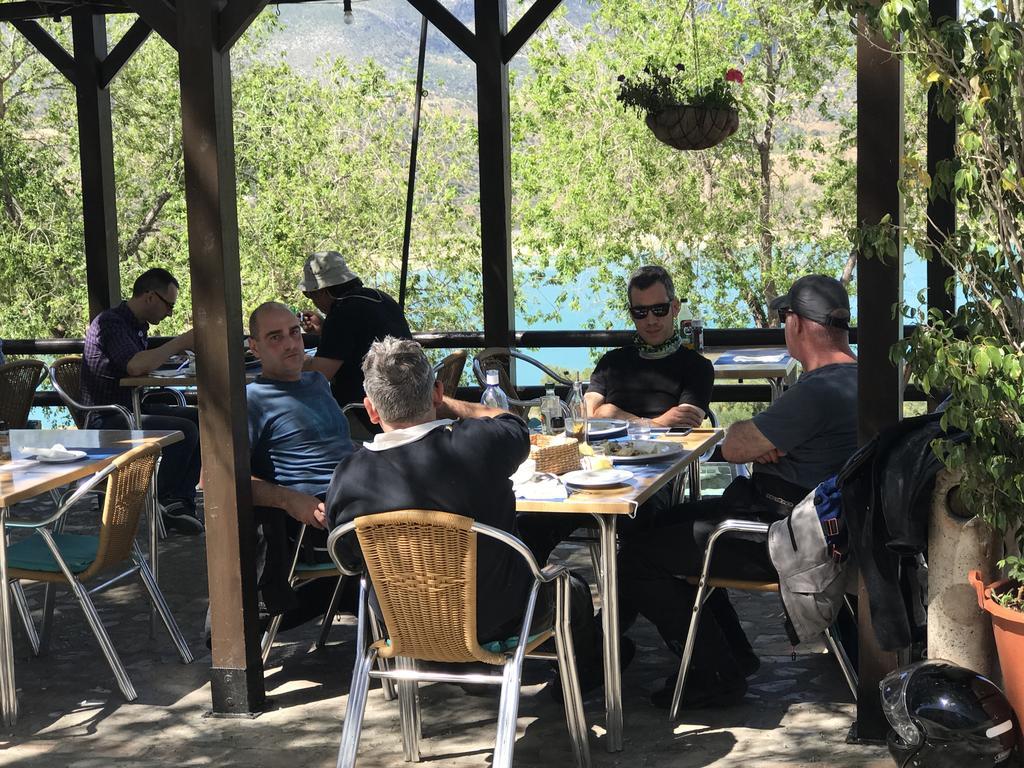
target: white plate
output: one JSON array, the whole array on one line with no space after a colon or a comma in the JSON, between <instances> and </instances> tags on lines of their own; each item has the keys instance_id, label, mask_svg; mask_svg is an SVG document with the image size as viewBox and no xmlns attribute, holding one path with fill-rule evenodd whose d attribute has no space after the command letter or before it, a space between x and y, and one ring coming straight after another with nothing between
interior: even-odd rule
<instances>
[{"instance_id":1,"label":"white plate","mask_svg":"<svg viewBox=\"0 0 1024 768\"><path fill-rule=\"evenodd\" d=\"M35 458L39 461L47 463L68 463L78 461L86 457L88 453L78 450L68 450L66 452L49 456L37 453Z\"/></svg>"},{"instance_id":2,"label":"white plate","mask_svg":"<svg viewBox=\"0 0 1024 768\"><path fill-rule=\"evenodd\" d=\"M588 488L595 488L606 487L623 484L634 475L631 471L620 469L601 469L597 470L579 470L566 473L559 477L566 485Z\"/></svg>"},{"instance_id":3,"label":"white plate","mask_svg":"<svg viewBox=\"0 0 1024 768\"><path fill-rule=\"evenodd\" d=\"M609 441L605 448L605 455L609 456L617 464L636 464L666 461L686 450L681 444L668 441L642 440L629 439L621 441ZM616 446L629 446L637 452L632 455L617 455L614 451Z\"/></svg>"},{"instance_id":4,"label":"white plate","mask_svg":"<svg viewBox=\"0 0 1024 768\"><path fill-rule=\"evenodd\" d=\"M588 438L601 440L623 435L625 434L629 423L625 420L611 419L591 419L588 423Z\"/></svg>"}]
</instances>

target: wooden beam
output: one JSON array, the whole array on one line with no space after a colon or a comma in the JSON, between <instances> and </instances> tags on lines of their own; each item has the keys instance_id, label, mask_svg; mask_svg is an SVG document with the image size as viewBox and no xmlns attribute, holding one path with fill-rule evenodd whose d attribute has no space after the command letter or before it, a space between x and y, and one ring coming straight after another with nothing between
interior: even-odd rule
<instances>
[{"instance_id":1,"label":"wooden beam","mask_svg":"<svg viewBox=\"0 0 1024 768\"><path fill-rule=\"evenodd\" d=\"M898 186L903 145L903 110L902 65L900 58L892 54L884 37L869 32L861 20L857 46L857 221L861 224L876 224L887 214L894 226L902 222L902 204ZM902 336L902 317L893 315L893 305L902 300L902 245L898 245L895 262L888 263L859 256L857 266L859 438L862 444L902 418L902 370L890 361L890 349ZM856 731L859 739L872 740L883 739L890 728L881 710L878 688L881 678L897 666L897 654L879 649L871 619L868 594L861 579L858 607L859 669Z\"/></svg>"},{"instance_id":2,"label":"wooden beam","mask_svg":"<svg viewBox=\"0 0 1024 768\"><path fill-rule=\"evenodd\" d=\"M230 65L229 53L218 48L218 0L177 0L183 150L192 300L197 355L200 432L205 483L204 499L212 639L212 694L214 714L241 714L261 711L265 702L258 622L256 572L256 536L252 512L249 446L244 374L241 296Z\"/></svg>"},{"instance_id":3,"label":"wooden beam","mask_svg":"<svg viewBox=\"0 0 1024 768\"><path fill-rule=\"evenodd\" d=\"M152 29L148 23L140 17L136 20L110 52L102 61L100 65L100 87L106 88L120 70L150 35Z\"/></svg>"},{"instance_id":4,"label":"wooden beam","mask_svg":"<svg viewBox=\"0 0 1024 768\"><path fill-rule=\"evenodd\" d=\"M105 17L84 9L72 11L72 33L76 74L75 82L81 169L83 225L90 318L121 301L121 294L114 158L110 94L101 81L101 62L107 51L107 43Z\"/></svg>"},{"instance_id":5,"label":"wooden beam","mask_svg":"<svg viewBox=\"0 0 1024 768\"><path fill-rule=\"evenodd\" d=\"M156 32L174 49L178 49L179 30L175 7L165 0L126 0L127 4Z\"/></svg>"},{"instance_id":6,"label":"wooden beam","mask_svg":"<svg viewBox=\"0 0 1024 768\"><path fill-rule=\"evenodd\" d=\"M268 4L268 0L230 0L220 13L218 36L219 51L228 51Z\"/></svg>"},{"instance_id":7,"label":"wooden beam","mask_svg":"<svg viewBox=\"0 0 1024 768\"><path fill-rule=\"evenodd\" d=\"M61 73L74 85L76 81L76 68L74 59L37 21L21 19L11 20L12 25Z\"/></svg>"},{"instance_id":8,"label":"wooden beam","mask_svg":"<svg viewBox=\"0 0 1024 768\"><path fill-rule=\"evenodd\" d=\"M562 0L537 0L521 17L504 38L502 44L502 58L507 65L512 59L560 4Z\"/></svg>"},{"instance_id":9,"label":"wooden beam","mask_svg":"<svg viewBox=\"0 0 1024 768\"><path fill-rule=\"evenodd\" d=\"M506 0L475 0L475 16L478 47L477 72L478 126L478 147L479 159L484 338L487 346L510 346L514 329L514 307L511 240L511 179L508 70L501 54L501 46L507 27Z\"/></svg>"},{"instance_id":10,"label":"wooden beam","mask_svg":"<svg viewBox=\"0 0 1024 768\"><path fill-rule=\"evenodd\" d=\"M927 305L929 309L936 309L947 315L952 315L955 310L955 295L946 289L946 281L954 275L953 269L939 258L938 249L956 229L955 203L950 199L935 198L927 202L927 238L936 247L931 247L927 267ZM928 92L927 131L927 170L933 180L940 162L953 159L955 155L956 129L955 119L948 121L941 118L936 111L939 85L933 83ZM930 15L933 25L944 18L958 19L958 0L929 0ZM948 194L952 197L952 189Z\"/></svg>"},{"instance_id":11,"label":"wooden beam","mask_svg":"<svg viewBox=\"0 0 1024 768\"><path fill-rule=\"evenodd\" d=\"M477 61L478 40L476 36L456 17L437 0L408 0L409 4L415 8L424 16L449 40L454 44L472 61ZM479 17L476 17L476 25L479 33Z\"/></svg>"}]
</instances>

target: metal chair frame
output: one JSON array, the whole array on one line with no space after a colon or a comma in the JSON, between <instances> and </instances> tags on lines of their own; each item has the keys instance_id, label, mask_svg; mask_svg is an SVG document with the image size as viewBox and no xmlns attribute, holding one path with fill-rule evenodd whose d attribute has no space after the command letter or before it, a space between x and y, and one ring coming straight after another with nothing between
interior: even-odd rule
<instances>
[{"instance_id":1,"label":"metal chair frame","mask_svg":"<svg viewBox=\"0 0 1024 768\"><path fill-rule=\"evenodd\" d=\"M751 581L710 578L710 571L715 545L721 537L736 533L762 534L767 537L770 524L751 520L729 519L718 524L711 533L706 546L700 575L696 580L697 592L692 610L692 614L680 664L669 715L671 722L676 720L684 692L704 603L716 588L737 589L749 591L779 592L778 581ZM830 626L823 633L828 647L836 659L855 701L857 697L857 673ZM688 578L691 583L695 580Z\"/></svg>"},{"instance_id":2,"label":"metal chair frame","mask_svg":"<svg viewBox=\"0 0 1024 768\"><path fill-rule=\"evenodd\" d=\"M53 536L61 531L67 514L78 501L121 468L123 462L114 462L95 474L71 493L56 511L44 519L36 521L5 521L5 528L32 530L42 537L59 568L65 582L75 595L126 700L131 701L138 697L128 675L89 596L100 592L130 575L138 573L154 607L178 651L183 663L191 663L193 657L137 542L132 542L131 552L132 568L87 590L67 565ZM43 629L41 635L33 644L33 650L37 653L46 648L53 621L53 588L57 582L47 580L43 612ZM36 633L27 604L22 604L18 597L18 590L12 590L18 610L31 640ZM125 455L137 452L142 455L155 449L150 446L142 446ZM148 485L152 485L156 467L155 461ZM4 564L5 571L12 567L9 558ZM0 599L7 599L7 595L0 595ZM27 578L15 576L11 579Z\"/></svg>"},{"instance_id":3,"label":"metal chair frame","mask_svg":"<svg viewBox=\"0 0 1024 768\"><path fill-rule=\"evenodd\" d=\"M351 768L355 763L370 678L397 682L404 757L407 762L417 762L420 758L421 723L417 687L419 682L438 682L501 685L497 735L493 761L494 768L511 768L514 748L522 665L526 657L557 661L564 693L566 719L572 741L575 761L578 768L587 768L591 765L586 723L576 668L569 619L570 588L568 571L562 566L547 566L542 570L525 544L511 534L484 524L473 522L470 529L473 533L496 539L518 552L533 573L534 581L527 602L516 648L505 655L501 675L434 672L417 669L415 659L399 656L395 658L396 670L371 670L378 655L377 644L368 643L368 629L372 631L368 601L368 580L365 573L346 568L337 555L337 544L341 538L355 530L356 522L352 521L335 529L328 538L328 551L342 573L360 578L357 647L359 651L355 663L336 768ZM556 583L556 605L554 625L556 653L526 652L537 597L541 583Z\"/></svg>"},{"instance_id":4,"label":"metal chair frame","mask_svg":"<svg viewBox=\"0 0 1024 768\"><path fill-rule=\"evenodd\" d=\"M322 648L326 643L341 596L345 578L344 574L337 570L305 569L299 561L302 546L308 525L303 524L298 535L288 574L289 586L293 588L303 583L329 577L337 578L337 582L321 625L321 630L316 643L316 648ZM265 668L273 644L283 619L283 614L274 614L262 639L261 646L262 662Z\"/></svg>"}]
</instances>

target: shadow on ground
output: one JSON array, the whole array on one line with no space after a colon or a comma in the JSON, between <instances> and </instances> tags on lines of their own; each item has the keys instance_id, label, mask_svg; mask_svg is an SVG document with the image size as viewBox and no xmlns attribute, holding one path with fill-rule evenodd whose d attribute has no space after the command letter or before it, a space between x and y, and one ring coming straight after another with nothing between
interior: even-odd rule
<instances>
[{"instance_id":1,"label":"shadow on ground","mask_svg":"<svg viewBox=\"0 0 1024 768\"><path fill-rule=\"evenodd\" d=\"M96 604L140 697L126 704L76 603L65 590L60 595L55 633L48 655L35 659L19 630L14 637L20 718L15 728L0 732L0 765L65 766L77 768L174 765L329 766L334 764L354 656L354 619L338 617L326 648L314 650L318 627L308 625L279 635L265 674L270 710L253 719L209 718L209 654L202 642L207 590L204 539L173 536L163 543L160 582L197 660L183 666L161 626L153 638L142 588L127 581L96 597ZM638 645L637 658L624 677L624 751L613 755L605 751L602 692L590 695L586 702L594 766L891 766L883 749L845 745L844 738L856 711L835 662L817 646L800 647L794 661L782 630L777 596L737 595L736 606L763 662L742 705L727 709L685 713L681 722L669 723L666 711L652 708L647 697L677 665L650 625L641 621L630 631ZM489 766L497 716L497 696L469 696L456 686L437 684L422 687L423 762L432 766ZM515 757L516 766L571 766L571 749L561 709L546 692L547 669L534 667L525 673ZM371 690L360 747L359 766L403 765L396 704L385 702L376 682ZM584 550L560 552L583 572L590 566ZM30 600L37 606L41 587L28 586Z\"/></svg>"}]
</instances>

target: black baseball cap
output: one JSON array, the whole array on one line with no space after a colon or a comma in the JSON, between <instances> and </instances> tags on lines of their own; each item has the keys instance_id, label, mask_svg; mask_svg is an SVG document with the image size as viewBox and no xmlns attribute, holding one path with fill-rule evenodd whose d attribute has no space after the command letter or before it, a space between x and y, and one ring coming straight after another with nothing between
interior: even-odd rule
<instances>
[{"instance_id":1,"label":"black baseball cap","mask_svg":"<svg viewBox=\"0 0 1024 768\"><path fill-rule=\"evenodd\" d=\"M788 311L827 326L848 329L851 315L848 295L844 286L836 279L825 275L811 274L800 278L794 282L787 293L778 297L770 303L770 311Z\"/></svg>"}]
</instances>

